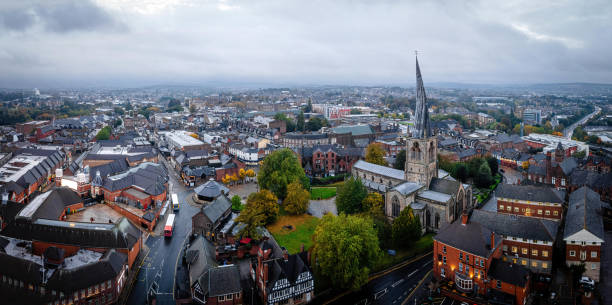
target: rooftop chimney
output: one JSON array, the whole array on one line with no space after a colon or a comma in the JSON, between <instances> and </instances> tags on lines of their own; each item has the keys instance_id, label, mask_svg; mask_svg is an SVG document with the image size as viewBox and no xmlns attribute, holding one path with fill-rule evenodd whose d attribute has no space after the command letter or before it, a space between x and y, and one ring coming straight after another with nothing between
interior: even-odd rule
<instances>
[{"instance_id":1,"label":"rooftop chimney","mask_svg":"<svg viewBox=\"0 0 612 305\"><path fill-rule=\"evenodd\" d=\"M495 249L495 234L492 230L491 235L491 249Z\"/></svg>"},{"instance_id":2,"label":"rooftop chimney","mask_svg":"<svg viewBox=\"0 0 612 305\"><path fill-rule=\"evenodd\" d=\"M469 217L467 212L468 211L464 209L461 216L461 223L462 225L466 225L468 222Z\"/></svg>"}]
</instances>

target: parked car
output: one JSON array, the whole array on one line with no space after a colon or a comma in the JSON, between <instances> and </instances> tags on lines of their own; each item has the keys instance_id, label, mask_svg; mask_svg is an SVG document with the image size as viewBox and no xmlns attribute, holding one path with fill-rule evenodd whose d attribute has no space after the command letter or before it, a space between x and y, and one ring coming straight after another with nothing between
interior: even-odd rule
<instances>
[{"instance_id":1,"label":"parked car","mask_svg":"<svg viewBox=\"0 0 612 305\"><path fill-rule=\"evenodd\" d=\"M595 286L595 284L594 280L587 276L583 276L580 280L579 282L583 289L584 288L586 290L593 290Z\"/></svg>"}]
</instances>

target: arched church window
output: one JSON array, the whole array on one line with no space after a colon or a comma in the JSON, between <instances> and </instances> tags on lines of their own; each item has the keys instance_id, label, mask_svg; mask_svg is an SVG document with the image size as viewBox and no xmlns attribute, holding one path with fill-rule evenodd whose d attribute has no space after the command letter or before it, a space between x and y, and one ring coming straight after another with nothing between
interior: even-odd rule
<instances>
[{"instance_id":1,"label":"arched church window","mask_svg":"<svg viewBox=\"0 0 612 305\"><path fill-rule=\"evenodd\" d=\"M433 158L437 157L435 155L434 143L433 140L430 144L429 151L429 157L430 161L435 159Z\"/></svg>"},{"instance_id":2,"label":"arched church window","mask_svg":"<svg viewBox=\"0 0 612 305\"><path fill-rule=\"evenodd\" d=\"M438 229L439 229L440 217L439 213L436 213L435 216L435 228Z\"/></svg>"},{"instance_id":3,"label":"arched church window","mask_svg":"<svg viewBox=\"0 0 612 305\"><path fill-rule=\"evenodd\" d=\"M397 196L393 196L392 201L392 216L394 217L398 217L400 214L400 204L398 199Z\"/></svg>"}]
</instances>

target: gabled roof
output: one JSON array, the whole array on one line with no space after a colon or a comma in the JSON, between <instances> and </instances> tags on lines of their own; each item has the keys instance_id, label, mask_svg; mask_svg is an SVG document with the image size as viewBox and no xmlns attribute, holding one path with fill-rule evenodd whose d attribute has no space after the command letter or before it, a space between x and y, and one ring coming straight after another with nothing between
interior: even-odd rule
<instances>
[{"instance_id":1,"label":"gabled roof","mask_svg":"<svg viewBox=\"0 0 612 305\"><path fill-rule=\"evenodd\" d=\"M213 202L202 209L202 211L211 222L215 223L220 220L224 213L226 213L231 207L231 201L224 195L219 195Z\"/></svg>"},{"instance_id":2,"label":"gabled roof","mask_svg":"<svg viewBox=\"0 0 612 305\"><path fill-rule=\"evenodd\" d=\"M242 288L240 282L240 272L237 265L225 265L222 266L211 268L204 272L204 273L200 279L200 283L202 290L207 292L207 296L214 297L241 292Z\"/></svg>"},{"instance_id":3,"label":"gabled roof","mask_svg":"<svg viewBox=\"0 0 612 305\"><path fill-rule=\"evenodd\" d=\"M560 194L550 187L546 187L526 185L520 185L500 184L495 192L497 197L521 200L531 201L538 202L542 202L557 203L561 204L565 201L560 195Z\"/></svg>"},{"instance_id":4,"label":"gabled roof","mask_svg":"<svg viewBox=\"0 0 612 305\"><path fill-rule=\"evenodd\" d=\"M65 293L69 293L107 281L116 279L127 263L127 255L111 249L105 253L103 257L99 261L81 266L73 269L60 268L54 272L47 282L47 288L62 291Z\"/></svg>"},{"instance_id":5,"label":"gabled roof","mask_svg":"<svg viewBox=\"0 0 612 305\"><path fill-rule=\"evenodd\" d=\"M530 272L528 269L520 265L509 262L505 262L499 259L493 259L488 273L494 280L499 280L503 282L508 283L520 287L525 287L527 283Z\"/></svg>"},{"instance_id":6,"label":"gabled roof","mask_svg":"<svg viewBox=\"0 0 612 305\"><path fill-rule=\"evenodd\" d=\"M311 272L310 269L302 257L298 254L288 255L287 260L283 258L277 258L269 262L270 265L268 279L270 284L266 287L268 293L274 289L274 284L279 280L283 279L287 279L290 284L296 284L297 277L302 273L307 272Z\"/></svg>"},{"instance_id":7,"label":"gabled roof","mask_svg":"<svg viewBox=\"0 0 612 305\"><path fill-rule=\"evenodd\" d=\"M455 221L440 230L438 234L434 236L434 240L472 254L483 257L488 258L502 242L501 236L483 225L477 222L468 221L468 223L464 225L459 221ZM495 244L491 246L491 236L493 233L495 237Z\"/></svg>"},{"instance_id":8,"label":"gabled roof","mask_svg":"<svg viewBox=\"0 0 612 305\"><path fill-rule=\"evenodd\" d=\"M435 177L431 179L429 190L436 191L436 192L443 193L449 195L456 195L461 187L461 183L460 182L455 180L455 181L451 180L438 178Z\"/></svg>"},{"instance_id":9,"label":"gabled roof","mask_svg":"<svg viewBox=\"0 0 612 305\"><path fill-rule=\"evenodd\" d=\"M563 171L565 175L570 175L575 168L577 167L577 163L575 159L572 157L568 158L565 158L559 165Z\"/></svg>"},{"instance_id":10,"label":"gabled roof","mask_svg":"<svg viewBox=\"0 0 612 305\"><path fill-rule=\"evenodd\" d=\"M165 184L168 180L168 176L166 172L160 164L148 162L144 162L135 167L131 168L125 172L105 179L103 187L111 191L121 190L130 187L135 186L139 188L144 192L150 195L156 196L162 193L166 190Z\"/></svg>"},{"instance_id":11,"label":"gabled roof","mask_svg":"<svg viewBox=\"0 0 612 305\"><path fill-rule=\"evenodd\" d=\"M589 232L598 238L604 241L604 230L602 214L602 209L603 203L600 199L600 195L587 187L581 187L581 188L571 193L567 210L564 234L564 240L579 232L585 230Z\"/></svg>"},{"instance_id":12,"label":"gabled roof","mask_svg":"<svg viewBox=\"0 0 612 305\"><path fill-rule=\"evenodd\" d=\"M378 174L398 180L404 180L404 171L392 168L371 163L362 160L358 160L353 167L354 168L364 170L369 172Z\"/></svg>"},{"instance_id":13,"label":"gabled roof","mask_svg":"<svg viewBox=\"0 0 612 305\"><path fill-rule=\"evenodd\" d=\"M560 222L555 221L530 217L496 213L497 212L486 211L478 209L474 209L469 221L478 223L501 235L528 239L533 240L555 242Z\"/></svg>"},{"instance_id":14,"label":"gabled roof","mask_svg":"<svg viewBox=\"0 0 612 305\"><path fill-rule=\"evenodd\" d=\"M414 182L404 182L404 183L397 185L392 189L397 191L404 196L415 192L421 189L424 186Z\"/></svg>"}]
</instances>

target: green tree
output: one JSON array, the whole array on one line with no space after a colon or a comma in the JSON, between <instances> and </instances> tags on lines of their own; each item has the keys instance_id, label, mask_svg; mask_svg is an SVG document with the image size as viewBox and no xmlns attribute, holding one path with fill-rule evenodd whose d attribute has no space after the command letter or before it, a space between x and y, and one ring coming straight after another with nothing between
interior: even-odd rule
<instances>
[{"instance_id":1,"label":"green tree","mask_svg":"<svg viewBox=\"0 0 612 305\"><path fill-rule=\"evenodd\" d=\"M189 106L189 110L191 114L194 114L197 110L195 106L195 104L193 104Z\"/></svg>"},{"instance_id":2,"label":"green tree","mask_svg":"<svg viewBox=\"0 0 612 305\"><path fill-rule=\"evenodd\" d=\"M482 162L478 170L476 175L474 177L474 181L477 187L484 188L488 188L491 184L493 180L491 173L491 171L487 162Z\"/></svg>"},{"instance_id":3,"label":"green tree","mask_svg":"<svg viewBox=\"0 0 612 305\"><path fill-rule=\"evenodd\" d=\"M117 127L121 126L122 122L123 121L119 118L118 118L114 121L113 126L114 128L118 128Z\"/></svg>"},{"instance_id":4,"label":"green tree","mask_svg":"<svg viewBox=\"0 0 612 305\"><path fill-rule=\"evenodd\" d=\"M363 211L362 206L362 200L366 197L367 193L367 189L359 178L351 177L341 186L337 188L336 204L338 212L341 213L351 214L358 213Z\"/></svg>"},{"instance_id":5,"label":"green tree","mask_svg":"<svg viewBox=\"0 0 612 305\"><path fill-rule=\"evenodd\" d=\"M367 146L366 150L365 161L367 162L385 166L387 165L385 158L384 158L386 153L382 146L380 144L376 143L372 143Z\"/></svg>"},{"instance_id":6,"label":"green tree","mask_svg":"<svg viewBox=\"0 0 612 305\"><path fill-rule=\"evenodd\" d=\"M323 127L327 126L328 124L327 120L325 118L313 117L315 118L311 118L306 124L306 129L310 131L317 131L321 129Z\"/></svg>"},{"instance_id":7,"label":"green tree","mask_svg":"<svg viewBox=\"0 0 612 305\"><path fill-rule=\"evenodd\" d=\"M267 189L271 191L279 198L284 199L286 196L288 184L296 180L300 181L304 189L310 189L309 181L305 174L303 169L296 156L291 150L285 148L273 152L264 159L257 177L258 183L263 189Z\"/></svg>"},{"instance_id":8,"label":"green tree","mask_svg":"<svg viewBox=\"0 0 612 305\"><path fill-rule=\"evenodd\" d=\"M392 226L392 237L394 242L397 247L403 248L407 248L420 238L422 231L420 222L419 217L415 215L410 207L406 207L401 211L399 216L394 219Z\"/></svg>"},{"instance_id":9,"label":"green tree","mask_svg":"<svg viewBox=\"0 0 612 305\"><path fill-rule=\"evenodd\" d=\"M481 158L473 158L475 159L471 159L468 163L468 170L469 176L474 177L476 176L480 168L483 163L483 159Z\"/></svg>"},{"instance_id":10,"label":"green tree","mask_svg":"<svg viewBox=\"0 0 612 305\"><path fill-rule=\"evenodd\" d=\"M487 157L486 160L488 164L491 171L492 175L494 175L498 173L498 160L494 157Z\"/></svg>"},{"instance_id":11,"label":"green tree","mask_svg":"<svg viewBox=\"0 0 612 305\"><path fill-rule=\"evenodd\" d=\"M276 113L274 117L276 120L283 121L286 123L286 127L288 132L290 132L295 131L296 127L296 125L294 121L290 118L289 118L283 113L280 112Z\"/></svg>"},{"instance_id":12,"label":"green tree","mask_svg":"<svg viewBox=\"0 0 612 305\"><path fill-rule=\"evenodd\" d=\"M236 195L234 195L231 199L232 206L231 208L236 211L241 210L242 206L241 200L240 196Z\"/></svg>"},{"instance_id":13,"label":"green tree","mask_svg":"<svg viewBox=\"0 0 612 305\"><path fill-rule=\"evenodd\" d=\"M377 234L373 227L372 218L347 215L334 216L327 213L318 224L313 236L314 244L312 253L317 262L316 266L322 275L330 279L337 287L357 290L367 283L371 268L377 263L381 256Z\"/></svg>"},{"instance_id":14,"label":"green tree","mask_svg":"<svg viewBox=\"0 0 612 305\"><path fill-rule=\"evenodd\" d=\"M284 201L284 208L289 214L298 215L304 214L308 208L309 205L310 193L302 187L301 183L297 179L287 186L287 195Z\"/></svg>"},{"instance_id":15,"label":"green tree","mask_svg":"<svg viewBox=\"0 0 612 305\"><path fill-rule=\"evenodd\" d=\"M261 237L257 228L265 226L265 214L257 213L256 209L248 209L244 208L236 219L237 222L245 226L239 231L238 235L241 237L249 237L254 239L258 239Z\"/></svg>"},{"instance_id":16,"label":"green tree","mask_svg":"<svg viewBox=\"0 0 612 305\"><path fill-rule=\"evenodd\" d=\"M305 126L305 122L304 115L303 111L300 111L300 112L297 119L297 123L296 127L298 131L302 131L303 133Z\"/></svg>"},{"instance_id":17,"label":"green tree","mask_svg":"<svg viewBox=\"0 0 612 305\"><path fill-rule=\"evenodd\" d=\"M393 167L396 169L403 170L405 169L406 157L406 150L404 149L397 154Z\"/></svg>"},{"instance_id":18,"label":"green tree","mask_svg":"<svg viewBox=\"0 0 612 305\"><path fill-rule=\"evenodd\" d=\"M259 220L260 218L251 217L251 215L262 215L261 221L266 225L274 222L278 216L279 210L278 199L273 193L264 189L256 193L252 193L248 196L246 205L238 217L237 221L248 225L247 220L251 219L255 219ZM252 218L245 218L248 216Z\"/></svg>"},{"instance_id":19,"label":"green tree","mask_svg":"<svg viewBox=\"0 0 612 305\"><path fill-rule=\"evenodd\" d=\"M372 217L375 231L376 230L379 241L379 245L381 249L387 249L391 247L393 242L392 237L392 226L383 214L383 217Z\"/></svg>"},{"instance_id":20,"label":"green tree","mask_svg":"<svg viewBox=\"0 0 612 305\"><path fill-rule=\"evenodd\" d=\"M468 170L465 164L463 163L457 163L455 166L455 178L461 180L459 181L464 182L467 180L468 176Z\"/></svg>"},{"instance_id":21,"label":"green tree","mask_svg":"<svg viewBox=\"0 0 612 305\"><path fill-rule=\"evenodd\" d=\"M109 126L105 126L100 130L96 136L96 140L106 140L110 139L111 131L111 127Z\"/></svg>"},{"instance_id":22,"label":"green tree","mask_svg":"<svg viewBox=\"0 0 612 305\"><path fill-rule=\"evenodd\" d=\"M362 207L363 211L374 217L379 217L384 216L384 212L383 208L384 204L384 199L380 193L368 193L362 202Z\"/></svg>"},{"instance_id":23,"label":"green tree","mask_svg":"<svg viewBox=\"0 0 612 305\"><path fill-rule=\"evenodd\" d=\"M361 114L362 114L362 111L361 110L357 108L353 108L352 110L351 108L350 114L354 115Z\"/></svg>"}]
</instances>

